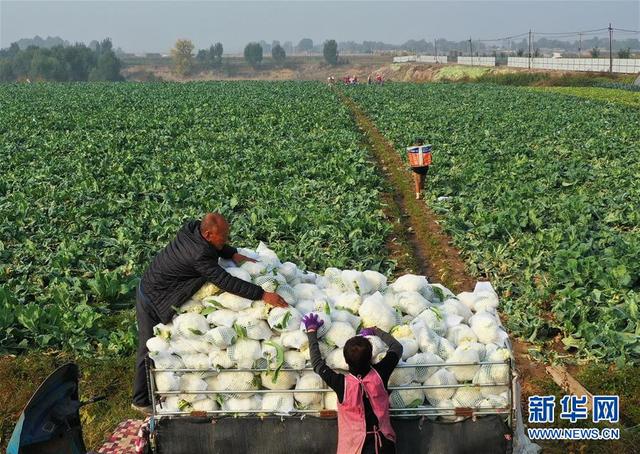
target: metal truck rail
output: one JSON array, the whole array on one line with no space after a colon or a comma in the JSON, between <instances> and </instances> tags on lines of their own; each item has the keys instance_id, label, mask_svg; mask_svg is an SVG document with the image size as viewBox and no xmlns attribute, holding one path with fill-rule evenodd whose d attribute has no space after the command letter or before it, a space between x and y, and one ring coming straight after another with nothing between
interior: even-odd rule
<instances>
[{"instance_id":1,"label":"metal truck rail","mask_svg":"<svg viewBox=\"0 0 640 454\"><path fill-rule=\"evenodd\" d=\"M156 384L155 375L162 372L183 373L200 373L212 376L220 372L250 372L254 374L273 371L267 368L257 368L221 369L217 368L199 369L182 368L178 369L155 368L150 365L148 374L154 418L190 416L209 416L216 417L233 416L237 417L256 416L278 416L282 418L293 418L311 415L326 417L335 417L335 411L314 409L292 409L289 413L278 410L251 409L239 411L231 411L222 409L205 411L168 411L162 409L162 397L176 395L255 395L301 393L328 393L334 391L328 388L316 389L256 389L252 390L240 389L189 391L158 391ZM459 407L455 408L426 406L391 408L390 412L394 418L409 417L421 417L475 418L491 415L504 416L509 427L513 426L516 397L514 392L517 375L515 371L513 357L504 362L496 361L462 362L458 363L424 363L413 365L401 364L396 368L450 368L469 366L502 365L508 366L511 380L505 383L479 384L427 385L389 386L389 390L406 390L457 389L471 386L481 388L508 387L507 407ZM278 371L298 372L313 371L309 366L301 369L282 368Z\"/></svg>"}]
</instances>

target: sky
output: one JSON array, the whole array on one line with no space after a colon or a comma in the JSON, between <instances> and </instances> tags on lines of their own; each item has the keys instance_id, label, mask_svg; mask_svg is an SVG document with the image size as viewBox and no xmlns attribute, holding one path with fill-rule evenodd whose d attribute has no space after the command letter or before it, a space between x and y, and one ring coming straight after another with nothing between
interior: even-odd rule
<instances>
[{"instance_id":1,"label":"sky","mask_svg":"<svg viewBox=\"0 0 640 454\"><path fill-rule=\"evenodd\" d=\"M71 42L83 42L110 37L115 45L128 52L167 52L178 38L191 39L197 48L207 47L217 41L223 42L226 52L240 52L247 42L263 40L270 42L274 40L298 42L301 38L308 37L319 43L327 39L361 41L368 40L399 44L410 39L423 39L445 38L450 40L477 39L493 39L527 32L530 28L539 32L568 32L604 28L611 22L614 27L640 31L640 1L563 1L541 0L479 1L316 1L304 0L281 2L263 0L259 1L121 1L60 1L0 0L0 49L21 38L57 36Z\"/></svg>"}]
</instances>

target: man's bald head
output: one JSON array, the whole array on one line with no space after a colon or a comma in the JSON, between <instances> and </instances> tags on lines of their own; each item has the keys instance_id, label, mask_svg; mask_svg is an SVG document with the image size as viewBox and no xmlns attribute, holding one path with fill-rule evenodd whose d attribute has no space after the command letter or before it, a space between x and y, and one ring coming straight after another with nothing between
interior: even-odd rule
<instances>
[{"instance_id":1,"label":"man's bald head","mask_svg":"<svg viewBox=\"0 0 640 454\"><path fill-rule=\"evenodd\" d=\"M228 242L230 226L225 218L219 213L208 213L201 219L200 230L203 237L219 251Z\"/></svg>"}]
</instances>

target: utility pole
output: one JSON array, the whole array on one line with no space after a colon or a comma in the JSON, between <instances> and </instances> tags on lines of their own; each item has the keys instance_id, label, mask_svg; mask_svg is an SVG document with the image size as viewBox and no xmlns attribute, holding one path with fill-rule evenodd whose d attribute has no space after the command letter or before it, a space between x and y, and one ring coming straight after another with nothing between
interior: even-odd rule
<instances>
[{"instance_id":1,"label":"utility pole","mask_svg":"<svg viewBox=\"0 0 640 454\"><path fill-rule=\"evenodd\" d=\"M582 57L581 56L582 44L582 33L579 33L579 43L578 54L578 58Z\"/></svg>"},{"instance_id":2,"label":"utility pole","mask_svg":"<svg viewBox=\"0 0 640 454\"><path fill-rule=\"evenodd\" d=\"M528 63L528 68L531 69L532 63L531 59L532 57L532 32L530 28L528 38Z\"/></svg>"},{"instance_id":3,"label":"utility pole","mask_svg":"<svg viewBox=\"0 0 640 454\"><path fill-rule=\"evenodd\" d=\"M613 65L612 45L613 30L611 24L610 22L608 27L609 33L609 57L610 63L609 72L612 73Z\"/></svg>"},{"instance_id":4,"label":"utility pole","mask_svg":"<svg viewBox=\"0 0 640 454\"><path fill-rule=\"evenodd\" d=\"M438 58L437 43L437 39L434 38L434 50L436 63L438 63Z\"/></svg>"},{"instance_id":5,"label":"utility pole","mask_svg":"<svg viewBox=\"0 0 640 454\"><path fill-rule=\"evenodd\" d=\"M472 41L471 36L468 41L469 41L470 54L471 58L471 65L473 65L473 54Z\"/></svg>"}]
</instances>

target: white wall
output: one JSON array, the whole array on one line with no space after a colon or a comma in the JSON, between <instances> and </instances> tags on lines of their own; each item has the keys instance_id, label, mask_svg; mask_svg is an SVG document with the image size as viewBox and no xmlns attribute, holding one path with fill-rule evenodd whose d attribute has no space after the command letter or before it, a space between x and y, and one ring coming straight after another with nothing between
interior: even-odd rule
<instances>
[{"instance_id":1,"label":"white wall","mask_svg":"<svg viewBox=\"0 0 640 454\"><path fill-rule=\"evenodd\" d=\"M610 64L609 59L603 58L598 59L588 58L531 58L531 68L538 69L547 69L560 70L579 71L608 72ZM613 72L620 73L636 73L640 72L640 59L613 59ZM508 66L514 67L529 68L529 59L526 57L508 57Z\"/></svg>"},{"instance_id":2,"label":"white wall","mask_svg":"<svg viewBox=\"0 0 640 454\"><path fill-rule=\"evenodd\" d=\"M474 66L495 66L495 57L466 57L458 56L458 64Z\"/></svg>"},{"instance_id":3,"label":"white wall","mask_svg":"<svg viewBox=\"0 0 640 454\"><path fill-rule=\"evenodd\" d=\"M394 63L398 63L415 62L416 60L416 56L414 55L412 56L406 56L394 57L393 60Z\"/></svg>"},{"instance_id":4,"label":"white wall","mask_svg":"<svg viewBox=\"0 0 640 454\"><path fill-rule=\"evenodd\" d=\"M448 62L448 57L446 56L439 56L425 55L421 55L417 57L417 61L419 62L426 63L439 63L444 64Z\"/></svg>"},{"instance_id":5,"label":"white wall","mask_svg":"<svg viewBox=\"0 0 640 454\"><path fill-rule=\"evenodd\" d=\"M448 62L448 56L437 56L422 55L418 56L412 55L414 56L404 56L394 57L393 60L394 63L421 62L419 63L443 63L443 64Z\"/></svg>"}]
</instances>

